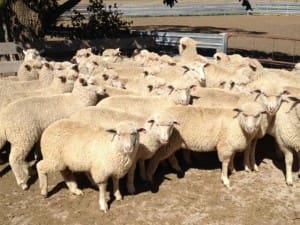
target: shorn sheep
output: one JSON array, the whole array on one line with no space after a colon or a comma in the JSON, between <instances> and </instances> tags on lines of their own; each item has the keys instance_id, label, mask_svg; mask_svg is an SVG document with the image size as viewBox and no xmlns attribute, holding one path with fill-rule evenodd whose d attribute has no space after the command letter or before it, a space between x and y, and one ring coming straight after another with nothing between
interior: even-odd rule
<instances>
[{"instance_id":1,"label":"shorn sheep","mask_svg":"<svg viewBox=\"0 0 300 225\"><path fill-rule=\"evenodd\" d=\"M135 159L138 150L139 142L139 132L144 131L144 128L138 128L132 121L123 121L114 126L110 129L106 130L102 128L80 123L80 122L64 119L51 124L44 132L41 139L41 151L44 158L37 165L37 169L40 182L41 194L47 197L48 189L47 174L51 172L60 171L71 193L78 195L83 195L82 191L78 188L74 177L71 171L75 171L88 172L91 176L93 180L99 186L99 203L100 209L107 213L108 206L105 195L108 180L111 176L113 180L113 189L114 195L117 200L121 200L122 196L119 189L119 179L127 173Z\"/></svg>"},{"instance_id":2,"label":"shorn sheep","mask_svg":"<svg viewBox=\"0 0 300 225\"><path fill-rule=\"evenodd\" d=\"M174 117L181 126L176 126L170 139L169 144L165 146L163 150L157 151L150 161L147 173L148 179L152 182L152 177L160 161L168 157L181 148L199 152L205 152L217 150L219 159L222 163L222 172L221 179L225 186L229 187L230 183L228 177L228 165L231 170L233 169L233 157L236 152L245 150L249 145L256 134L259 128L261 120L261 115L265 112L263 108L259 103L253 102L247 102L238 107L233 109L215 108L204 108L196 106L178 106L167 108L165 111Z\"/></svg>"},{"instance_id":3,"label":"shorn sheep","mask_svg":"<svg viewBox=\"0 0 300 225\"><path fill-rule=\"evenodd\" d=\"M11 149L9 157L9 162L18 184L24 190L28 188L27 182L29 177L28 172L28 163L25 162L25 159L35 143L38 143L44 129L48 127L54 121L67 117L86 106L95 105L99 99L99 95L103 95L104 91L101 87L90 84L83 78L78 78L74 85L72 93L43 97L30 97L12 102L0 112L0 147L1 149L7 140L11 145Z\"/></svg>"}]
</instances>

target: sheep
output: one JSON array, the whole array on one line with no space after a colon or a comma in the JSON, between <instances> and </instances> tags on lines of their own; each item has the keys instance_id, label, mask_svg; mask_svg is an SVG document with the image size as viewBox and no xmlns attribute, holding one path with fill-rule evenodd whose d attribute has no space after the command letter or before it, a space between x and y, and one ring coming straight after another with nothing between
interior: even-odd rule
<instances>
[{"instance_id":1,"label":"sheep","mask_svg":"<svg viewBox=\"0 0 300 225\"><path fill-rule=\"evenodd\" d=\"M288 96L288 101L283 102L275 116L273 129L268 133L275 138L277 144L278 144L279 148L284 154L285 158L286 174L286 181L287 185L293 185L292 173L293 155L293 149L298 153L298 157L300 161L300 100L300 89L299 89Z\"/></svg>"},{"instance_id":2,"label":"sheep","mask_svg":"<svg viewBox=\"0 0 300 225\"><path fill-rule=\"evenodd\" d=\"M76 121L63 119L51 124L44 132L41 139L41 151L44 159L37 163L37 169L39 178L41 193L43 196L47 196L48 190L47 174L50 172L60 171L71 193L77 195L82 195L83 193L77 186L75 179L72 173L78 171L89 172L94 182L98 184L99 190L99 208L106 213L108 211L108 207L105 195L108 180L111 176L113 180L113 190L116 200L121 200L122 196L120 192L118 180L126 174L132 165L136 156L139 144L139 133L143 131L143 128L138 128L132 121L123 121L117 124L110 129L106 130Z\"/></svg>"},{"instance_id":3,"label":"sheep","mask_svg":"<svg viewBox=\"0 0 300 225\"><path fill-rule=\"evenodd\" d=\"M190 101L190 89L194 87L193 85L189 85L185 84L178 84L178 86L169 86L171 93L166 96L133 96L135 95L130 96L126 95L118 96L114 96L104 99L97 104L97 107L109 108L113 108L115 109L124 111L132 114L144 116L151 114L154 110L161 109L179 104L184 105L188 105Z\"/></svg>"},{"instance_id":4,"label":"sheep","mask_svg":"<svg viewBox=\"0 0 300 225\"><path fill-rule=\"evenodd\" d=\"M197 46L196 48L197 43L194 39L187 37L182 37L179 41L178 49L179 51L179 55L180 55L177 59L178 61L182 62L199 61L204 63L209 61L208 60L206 57L205 57L197 53Z\"/></svg>"},{"instance_id":5,"label":"sheep","mask_svg":"<svg viewBox=\"0 0 300 225\"><path fill-rule=\"evenodd\" d=\"M228 177L228 168L233 169L232 159L236 151L242 151L247 148L251 141L255 136L259 128L261 117L265 112L261 105L255 102L246 102L239 107L231 109L219 108L204 108L196 106L176 106L165 109L165 112L173 116L180 125L175 127L169 141L169 144L161 150L157 151L150 161L147 172L147 177L151 182L154 173L160 161L168 157L176 151L182 148L200 152L204 152L217 150L219 159L222 163L222 172L221 179L224 185L229 187L230 183Z\"/></svg>"},{"instance_id":6,"label":"sheep","mask_svg":"<svg viewBox=\"0 0 300 225\"><path fill-rule=\"evenodd\" d=\"M103 89L90 83L82 78L78 78L74 85L73 92L64 94L42 97L29 97L15 101L6 106L0 113L0 150L7 141L11 143L11 149L9 157L9 162L16 179L18 185L25 191L28 187L27 183L28 177L28 166L25 159L31 149L39 140L44 129L50 124L55 121L66 117L86 106L95 105L99 99L99 95L103 95L104 93Z\"/></svg>"},{"instance_id":7,"label":"sheep","mask_svg":"<svg viewBox=\"0 0 300 225\"><path fill-rule=\"evenodd\" d=\"M81 49L77 50L77 51L71 60L71 62L78 63L78 64L83 60L84 60L93 55L95 54L92 53L92 49L91 48L87 48L85 49Z\"/></svg>"},{"instance_id":8,"label":"sheep","mask_svg":"<svg viewBox=\"0 0 300 225\"><path fill-rule=\"evenodd\" d=\"M22 63L19 67L17 72L17 76L13 76L3 77L2 80L21 81L37 80L39 77L39 71L43 65L41 61L39 60L33 59L29 59L31 60L26 60L22 62Z\"/></svg>"},{"instance_id":9,"label":"sheep","mask_svg":"<svg viewBox=\"0 0 300 225\"><path fill-rule=\"evenodd\" d=\"M115 124L123 120L130 120L136 122L138 125L143 124L146 129L146 134L140 133L140 143L138 152L135 161L133 165L129 171L127 178L127 187L128 191L132 194L135 192L134 181L134 174L137 161L140 165L140 173L143 179L146 179L145 171L144 160L151 158L159 148L167 143L169 138L172 133L174 124L178 123L169 115L162 112L160 113L153 113L146 121L145 117L138 116L114 110L104 108L100 108L91 106L84 109L70 116L70 119L78 121L92 125L108 128L113 124Z\"/></svg>"},{"instance_id":10,"label":"sheep","mask_svg":"<svg viewBox=\"0 0 300 225\"><path fill-rule=\"evenodd\" d=\"M36 49L30 48L31 49L23 50L24 57L24 61L30 60L34 60L45 61L45 59L44 58L40 56L40 54Z\"/></svg>"},{"instance_id":11,"label":"sheep","mask_svg":"<svg viewBox=\"0 0 300 225\"><path fill-rule=\"evenodd\" d=\"M52 83L48 87L34 91L16 92L7 93L6 95L0 95L0 110L10 103L19 99L27 97L38 96L44 96L58 94L67 93L72 91L74 86L74 82L77 77L59 75L61 76L54 76Z\"/></svg>"},{"instance_id":12,"label":"sheep","mask_svg":"<svg viewBox=\"0 0 300 225\"><path fill-rule=\"evenodd\" d=\"M117 49L105 49L102 53L102 57L105 62L110 62L114 63L120 61L121 59L121 55L120 55L121 53L119 48L115 48Z\"/></svg>"},{"instance_id":13,"label":"sheep","mask_svg":"<svg viewBox=\"0 0 300 225\"><path fill-rule=\"evenodd\" d=\"M40 71L39 72L39 80L25 81L17 81L1 80L0 83L0 95L5 94L13 92L32 91L45 87L49 86L51 83L53 79L54 71L52 67L49 63L44 63Z\"/></svg>"}]
</instances>

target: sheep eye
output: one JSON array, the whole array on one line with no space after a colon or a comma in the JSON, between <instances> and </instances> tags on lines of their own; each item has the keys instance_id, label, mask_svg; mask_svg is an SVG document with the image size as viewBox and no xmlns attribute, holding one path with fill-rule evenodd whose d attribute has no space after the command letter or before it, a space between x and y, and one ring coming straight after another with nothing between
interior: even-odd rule
<instances>
[{"instance_id":1,"label":"sheep eye","mask_svg":"<svg viewBox=\"0 0 300 225\"><path fill-rule=\"evenodd\" d=\"M256 114L258 115L254 116L254 118L259 118L260 116L260 114Z\"/></svg>"},{"instance_id":2,"label":"sheep eye","mask_svg":"<svg viewBox=\"0 0 300 225\"><path fill-rule=\"evenodd\" d=\"M248 115L244 113L243 114L244 117L248 117Z\"/></svg>"}]
</instances>

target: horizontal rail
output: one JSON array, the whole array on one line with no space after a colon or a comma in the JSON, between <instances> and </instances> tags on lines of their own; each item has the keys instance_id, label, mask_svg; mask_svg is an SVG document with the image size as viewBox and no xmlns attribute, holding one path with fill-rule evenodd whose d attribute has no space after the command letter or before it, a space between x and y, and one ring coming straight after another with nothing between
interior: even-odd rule
<instances>
[{"instance_id":1,"label":"horizontal rail","mask_svg":"<svg viewBox=\"0 0 300 225\"><path fill-rule=\"evenodd\" d=\"M118 5L118 9L122 12L124 16L164 16L203 15L224 15L245 14L247 13L244 7L239 2L217 3L186 3L178 2L172 9L159 3L136 3L134 4L126 3ZM253 4L252 2L253 14L289 14L300 15L300 3L288 2L282 2L270 3L258 2ZM79 4L73 8L80 12L82 15L87 16L91 13L87 11L87 4ZM69 19L74 14L71 10L64 13L61 17L61 19Z\"/></svg>"}]
</instances>

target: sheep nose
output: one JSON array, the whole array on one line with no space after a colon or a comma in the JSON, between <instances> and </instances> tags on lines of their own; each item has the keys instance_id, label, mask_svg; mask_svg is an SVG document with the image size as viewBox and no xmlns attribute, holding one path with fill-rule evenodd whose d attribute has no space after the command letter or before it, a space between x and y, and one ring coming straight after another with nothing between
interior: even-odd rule
<instances>
[{"instance_id":1,"label":"sheep nose","mask_svg":"<svg viewBox=\"0 0 300 225\"><path fill-rule=\"evenodd\" d=\"M124 152L127 153L132 153L133 151L133 146L126 145L125 147L124 145Z\"/></svg>"},{"instance_id":2,"label":"sheep nose","mask_svg":"<svg viewBox=\"0 0 300 225\"><path fill-rule=\"evenodd\" d=\"M161 138L160 141L161 144L167 144L168 143L168 139L164 138Z\"/></svg>"}]
</instances>

